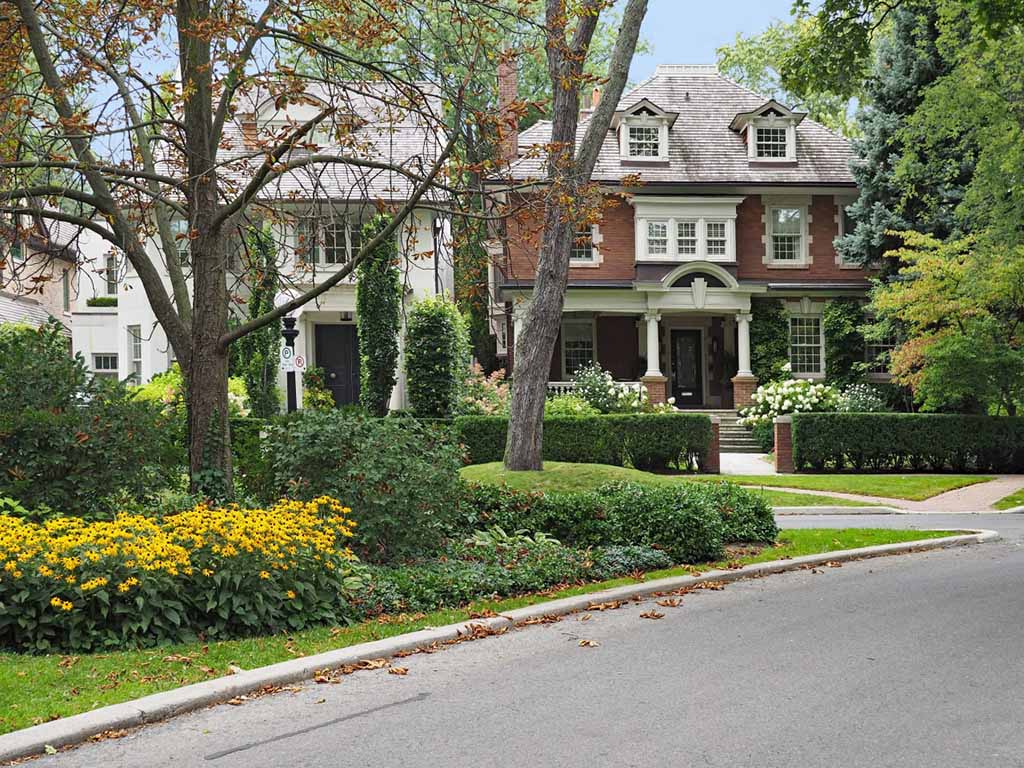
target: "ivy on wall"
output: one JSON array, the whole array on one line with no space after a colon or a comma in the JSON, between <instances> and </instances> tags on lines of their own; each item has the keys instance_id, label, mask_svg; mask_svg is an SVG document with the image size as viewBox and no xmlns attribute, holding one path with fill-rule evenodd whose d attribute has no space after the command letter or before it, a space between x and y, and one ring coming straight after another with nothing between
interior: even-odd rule
<instances>
[{"instance_id":1,"label":"ivy on wall","mask_svg":"<svg viewBox=\"0 0 1024 768\"><path fill-rule=\"evenodd\" d=\"M751 302L752 321L750 326L751 370L761 384L789 377L784 368L789 359L789 338L788 315L782 301L778 299L753 298Z\"/></svg>"},{"instance_id":2,"label":"ivy on wall","mask_svg":"<svg viewBox=\"0 0 1024 768\"><path fill-rule=\"evenodd\" d=\"M865 356L865 341L862 328L867 321L863 301L853 297L841 297L829 301L825 307L822 320L825 340L825 361L826 377L829 382L839 386L845 386L863 381L866 373Z\"/></svg>"}]
</instances>

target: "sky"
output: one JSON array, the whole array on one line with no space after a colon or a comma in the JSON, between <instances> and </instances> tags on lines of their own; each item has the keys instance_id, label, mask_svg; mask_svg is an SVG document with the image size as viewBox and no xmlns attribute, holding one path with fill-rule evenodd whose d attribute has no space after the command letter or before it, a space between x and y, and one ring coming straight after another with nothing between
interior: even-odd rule
<instances>
[{"instance_id":1,"label":"sky","mask_svg":"<svg viewBox=\"0 0 1024 768\"><path fill-rule=\"evenodd\" d=\"M722 45L733 42L737 33L748 35L762 31L774 20L788 19L793 0L650 0L641 34L653 47L653 54L636 57L632 64L630 76L633 82L638 82L653 74L656 64L712 64L716 62L715 49Z\"/></svg>"}]
</instances>

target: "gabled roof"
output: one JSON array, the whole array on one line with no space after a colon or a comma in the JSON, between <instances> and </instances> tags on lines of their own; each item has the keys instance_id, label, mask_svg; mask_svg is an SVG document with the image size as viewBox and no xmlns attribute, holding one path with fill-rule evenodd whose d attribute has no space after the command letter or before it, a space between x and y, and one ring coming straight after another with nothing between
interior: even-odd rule
<instances>
[{"instance_id":1,"label":"gabled roof","mask_svg":"<svg viewBox=\"0 0 1024 768\"><path fill-rule=\"evenodd\" d=\"M767 116L771 118L782 118L786 121L798 125L806 117L806 113L793 111L774 99L770 99L758 108L750 111L738 113L730 124L730 128L735 131L741 131L753 120Z\"/></svg>"},{"instance_id":2,"label":"gabled roof","mask_svg":"<svg viewBox=\"0 0 1024 768\"><path fill-rule=\"evenodd\" d=\"M679 112L670 112L663 109L649 99L644 98L639 101L626 108L621 108L616 111L613 117L611 125L611 129L617 129L623 120L630 116L640 114L645 112L657 117L664 118L671 128L678 116Z\"/></svg>"},{"instance_id":3,"label":"gabled roof","mask_svg":"<svg viewBox=\"0 0 1024 768\"><path fill-rule=\"evenodd\" d=\"M793 185L854 186L854 180L848 167L853 154L849 141L826 127L786 109L800 121L796 128L796 164L774 165L751 163L744 138L731 127L737 116L757 112L773 103L771 99L755 93L723 76L713 67L681 65L660 65L653 76L624 95L617 106L620 112L646 100L663 110L677 112L678 117L669 131L668 162L646 165L622 162L616 133L610 130L603 144L593 176L594 181L617 185L625 175L636 174L643 182L652 184ZM516 180L544 178L545 159L540 152L538 157L522 157L511 169ZM521 154L528 152L531 145L543 145L550 140L551 124L542 120L521 134L519 144ZM582 138L590 116L585 114L579 127L578 138ZM779 110L785 105L773 102Z\"/></svg>"}]
</instances>

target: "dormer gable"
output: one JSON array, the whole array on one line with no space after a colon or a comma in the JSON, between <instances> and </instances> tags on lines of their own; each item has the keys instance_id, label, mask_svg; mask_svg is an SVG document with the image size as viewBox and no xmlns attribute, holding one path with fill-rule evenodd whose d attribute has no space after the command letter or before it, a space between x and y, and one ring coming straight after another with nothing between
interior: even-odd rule
<instances>
[{"instance_id":1,"label":"dormer gable","mask_svg":"<svg viewBox=\"0 0 1024 768\"><path fill-rule=\"evenodd\" d=\"M796 112L772 99L756 109L748 112L738 113L730 124L730 129L742 135L746 143L748 159L752 163L782 163L793 164L798 161L796 150L796 126L806 117L806 113Z\"/></svg>"},{"instance_id":2,"label":"dormer gable","mask_svg":"<svg viewBox=\"0 0 1024 768\"><path fill-rule=\"evenodd\" d=\"M668 133L678 116L678 112L668 112L646 98L625 109L617 111L613 117L611 127L618 135L621 160L629 162L666 162L668 158Z\"/></svg>"}]
</instances>

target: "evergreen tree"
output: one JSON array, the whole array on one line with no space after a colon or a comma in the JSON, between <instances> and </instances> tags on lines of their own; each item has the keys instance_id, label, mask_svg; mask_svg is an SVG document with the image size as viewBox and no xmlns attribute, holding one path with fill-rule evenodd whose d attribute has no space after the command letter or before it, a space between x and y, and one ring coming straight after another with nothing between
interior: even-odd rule
<instances>
[{"instance_id":1,"label":"evergreen tree","mask_svg":"<svg viewBox=\"0 0 1024 768\"><path fill-rule=\"evenodd\" d=\"M401 319L402 286L398 263L398 245L395 237L386 239L369 254L357 268L356 318L360 353L360 403L375 416L386 416L396 380L396 367L399 355L398 332ZM378 215L363 227L363 242L371 241L391 222L387 215Z\"/></svg>"},{"instance_id":2,"label":"evergreen tree","mask_svg":"<svg viewBox=\"0 0 1024 768\"><path fill-rule=\"evenodd\" d=\"M953 209L962 198L964 185L969 178L970 168L964 168L957 179L939 178L929 172L929 167L945 158L922 156L908 122L921 103L928 88L952 69L936 46L939 36L937 10L926 2L900 6L894 13L891 32L878 45L873 71L865 88L868 105L860 110L857 121L861 137L853 143L857 157L852 169L861 195L847 210L855 228L836 241L836 247L845 259L864 264L877 262L884 253L899 246L901 241L885 232L911 229L944 238L954 232ZM918 151L915 162L905 162L910 151ZM942 153L943 147L930 147L929 152Z\"/></svg>"},{"instance_id":3,"label":"evergreen tree","mask_svg":"<svg viewBox=\"0 0 1024 768\"><path fill-rule=\"evenodd\" d=\"M250 404L251 416L265 418L278 414L280 407L277 385L278 360L281 341L281 321L277 320L239 339L234 346L233 362L238 374L243 379ZM268 226L250 228L246 245L249 275L248 284L252 286L247 306L246 319L251 321L274 308L278 279L277 250L274 238Z\"/></svg>"}]
</instances>

